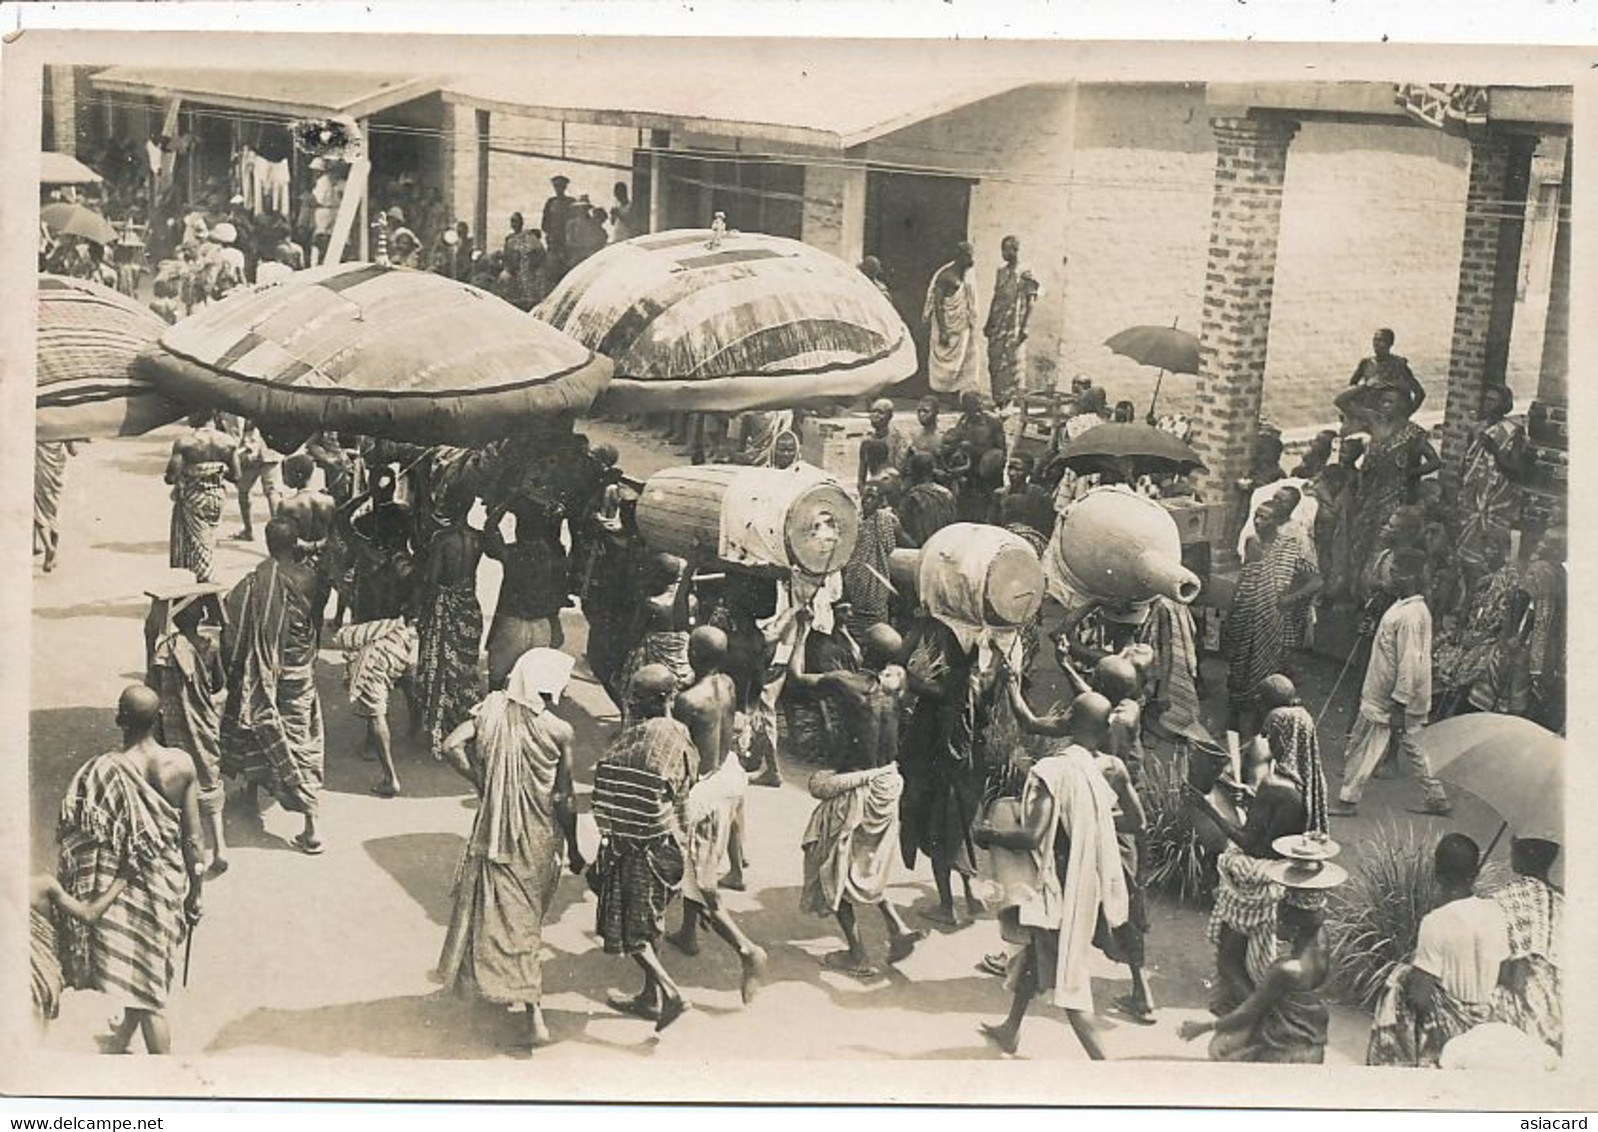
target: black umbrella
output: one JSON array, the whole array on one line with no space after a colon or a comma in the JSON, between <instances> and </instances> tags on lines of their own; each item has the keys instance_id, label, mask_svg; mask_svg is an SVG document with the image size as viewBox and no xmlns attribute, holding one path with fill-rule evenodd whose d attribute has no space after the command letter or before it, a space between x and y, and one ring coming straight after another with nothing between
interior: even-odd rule
<instances>
[{"instance_id":1,"label":"black umbrella","mask_svg":"<svg viewBox=\"0 0 1598 1132\"><path fill-rule=\"evenodd\" d=\"M1104 344L1115 353L1147 366L1157 367L1160 371L1149 410L1149 423L1153 423L1155 407L1165 372L1198 374L1200 366L1200 344L1197 337L1178 328L1174 322L1170 327L1146 325L1130 327L1110 337Z\"/></svg>"},{"instance_id":2,"label":"black umbrella","mask_svg":"<svg viewBox=\"0 0 1598 1132\"><path fill-rule=\"evenodd\" d=\"M1130 459L1137 473L1171 473L1182 474L1205 469L1205 465L1191 447L1169 432L1141 423L1107 423L1093 427L1067 443L1060 450L1059 459L1069 466L1091 465L1109 460Z\"/></svg>"}]
</instances>

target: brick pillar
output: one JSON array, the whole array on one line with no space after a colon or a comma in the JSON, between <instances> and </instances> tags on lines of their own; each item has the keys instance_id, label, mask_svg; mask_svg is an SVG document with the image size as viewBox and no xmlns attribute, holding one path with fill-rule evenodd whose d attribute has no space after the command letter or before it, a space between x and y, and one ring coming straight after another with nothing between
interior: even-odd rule
<instances>
[{"instance_id":1,"label":"brick pillar","mask_svg":"<svg viewBox=\"0 0 1598 1132\"><path fill-rule=\"evenodd\" d=\"M1223 508L1211 530L1216 564L1235 562L1235 537L1244 503L1233 485L1247 473L1262 400L1287 153L1298 123L1278 119L1213 118L1217 150L1210 240L1206 270L1201 331L1201 360L1193 444L1209 468L1200 485L1206 500Z\"/></svg>"},{"instance_id":2,"label":"brick pillar","mask_svg":"<svg viewBox=\"0 0 1598 1132\"><path fill-rule=\"evenodd\" d=\"M1563 183L1560 188L1548 308L1537 395L1528 410L1527 423L1532 461L1528 478L1523 527L1527 544L1548 527L1565 525L1568 490L1568 339L1569 333L1571 165L1570 148L1567 143Z\"/></svg>"},{"instance_id":3,"label":"brick pillar","mask_svg":"<svg viewBox=\"0 0 1598 1132\"><path fill-rule=\"evenodd\" d=\"M1448 376L1442 446L1444 480L1456 484L1472 431L1472 416L1478 406L1483 383L1502 382L1512 326L1527 187L1535 138L1514 136L1481 138L1472 142L1458 288Z\"/></svg>"},{"instance_id":4,"label":"brick pillar","mask_svg":"<svg viewBox=\"0 0 1598 1132\"><path fill-rule=\"evenodd\" d=\"M72 66L52 65L47 68L50 82L51 101L48 111L53 133L53 148L57 151L75 156L77 150L76 71Z\"/></svg>"},{"instance_id":5,"label":"brick pillar","mask_svg":"<svg viewBox=\"0 0 1598 1132\"><path fill-rule=\"evenodd\" d=\"M469 106L451 102L444 102L438 153L437 183L442 193L445 217L456 218L475 217L479 193L479 157L476 110Z\"/></svg>"}]
</instances>

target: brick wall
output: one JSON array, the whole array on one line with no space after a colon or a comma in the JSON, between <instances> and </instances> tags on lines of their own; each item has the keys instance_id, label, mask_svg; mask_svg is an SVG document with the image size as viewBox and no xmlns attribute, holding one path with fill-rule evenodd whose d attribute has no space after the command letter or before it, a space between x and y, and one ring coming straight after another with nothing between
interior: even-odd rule
<instances>
[{"instance_id":1,"label":"brick wall","mask_svg":"<svg viewBox=\"0 0 1598 1132\"><path fill-rule=\"evenodd\" d=\"M1246 473L1263 391L1288 146L1297 128L1296 123L1220 117L1211 124L1217 141L1209 244L1205 273L1202 324L1203 355L1197 385L1195 444L1209 467L1200 484L1210 501L1228 501L1235 495L1230 486Z\"/></svg>"},{"instance_id":2,"label":"brick wall","mask_svg":"<svg viewBox=\"0 0 1598 1132\"><path fill-rule=\"evenodd\" d=\"M1110 353L1102 342L1128 325L1177 323L1194 334L1199 332L1215 163L1214 147L1201 87L1083 87L1078 96L1075 161L1066 195L1068 278L1057 372L1062 385L1077 373L1088 373L1108 391L1111 400L1129 399L1144 410L1153 394L1157 372ZM1161 406L1194 407L1195 380L1190 376L1167 376L1160 389Z\"/></svg>"},{"instance_id":3,"label":"brick wall","mask_svg":"<svg viewBox=\"0 0 1598 1132\"><path fill-rule=\"evenodd\" d=\"M1472 143L1458 277L1457 300L1453 326L1441 454L1445 463L1444 477L1455 475L1470 439L1472 415L1478 406L1488 347L1489 326L1493 304L1501 217L1510 166L1510 148L1499 140Z\"/></svg>"},{"instance_id":4,"label":"brick wall","mask_svg":"<svg viewBox=\"0 0 1598 1132\"><path fill-rule=\"evenodd\" d=\"M638 131L632 128L566 123L563 140L561 122L499 113L490 116L490 139L493 146L552 156L532 156L490 151L488 206L487 220L491 246L498 248L509 231L509 215L521 211L530 229L540 227L543 203L552 193L550 178L559 173L572 180L566 192L571 197L587 195L594 206L609 209L613 201L613 186L617 181L631 183L632 152L638 141ZM569 159L558 156L564 151Z\"/></svg>"},{"instance_id":5,"label":"brick wall","mask_svg":"<svg viewBox=\"0 0 1598 1132\"><path fill-rule=\"evenodd\" d=\"M1116 399L1147 406L1157 374L1107 352L1102 341L1127 325L1171 323L1197 331L1201 314L1216 154L1202 85L1084 84L1073 95L1063 90L1028 90L987 100L871 143L867 156L969 170L974 177L970 231L979 253L978 292L985 305L998 241L1007 231L1021 235L1026 260L1046 287L1028 347L1033 384L1065 383L1077 372L1089 372ZM1446 382L1462 229L1468 146L1433 129L1308 123L1293 141L1288 159L1263 413L1286 429L1332 419L1330 404L1379 326L1392 326L1418 375L1440 406ZM1190 413L1196 409L1196 383L1192 377L1166 378L1161 404ZM1517 336L1512 373L1534 372L1539 327L1530 318Z\"/></svg>"}]
</instances>

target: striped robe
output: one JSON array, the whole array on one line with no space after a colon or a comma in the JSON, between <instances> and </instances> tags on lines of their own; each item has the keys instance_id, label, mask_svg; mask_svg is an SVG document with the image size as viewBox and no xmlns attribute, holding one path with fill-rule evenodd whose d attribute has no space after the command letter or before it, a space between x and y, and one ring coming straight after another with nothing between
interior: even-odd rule
<instances>
[{"instance_id":1,"label":"striped robe","mask_svg":"<svg viewBox=\"0 0 1598 1132\"><path fill-rule=\"evenodd\" d=\"M72 777L60 812L58 878L63 889L81 901L91 902L121 874L129 879L124 889L100 920L91 926L64 917L63 969L68 987L102 991L123 1006L156 1012L164 1009L175 966L176 951L186 932L183 908L186 886L179 815L124 752L108 752L88 762Z\"/></svg>"},{"instance_id":2,"label":"striped robe","mask_svg":"<svg viewBox=\"0 0 1598 1132\"><path fill-rule=\"evenodd\" d=\"M63 980L53 908L48 910L35 907L30 909L30 981L32 1005L35 1017L42 1022L53 1020L58 1016Z\"/></svg>"},{"instance_id":3,"label":"striped robe","mask_svg":"<svg viewBox=\"0 0 1598 1132\"><path fill-rule=\"evenodd\" d=\"M218 461L207 461L184 467L171 493L173 504L170 531L169 566L192 571L199 582L209 581L211 577L218 525L221 519L225 497L224 473L227 466Z\"/></svg>"},{"instance_id":4,"label":"striped robe","mask_svg":"<svg viewBox=\"0 0 1598 1132\"><path fill-rule=\"evenodd\" d=\"M588 878L598 897L596 927L608 954L636 954L663 934L666 910L682 884L685 865L681 836L687 825L686 802L697 771L698 753L687 727L675 719L656 717L635 721L619 734L596 767L591 806L603 841Z\"/></svg>"},{"instance_id":5,"label":"striped robe","mask_svg":"<svg viewBox=\"0 0 1598 1132\"><path fill-rule=\"evenodd\" d=\"M323 779L323 734L320 702L314 678L318 636L309 594L291 577L291 569L269 558L238 583L227 596L223 654L229 694L222 715L222 771L229 775L243 775L248 781L268 784L286 810L314 814Z\"/></svg>"}]
</instances>

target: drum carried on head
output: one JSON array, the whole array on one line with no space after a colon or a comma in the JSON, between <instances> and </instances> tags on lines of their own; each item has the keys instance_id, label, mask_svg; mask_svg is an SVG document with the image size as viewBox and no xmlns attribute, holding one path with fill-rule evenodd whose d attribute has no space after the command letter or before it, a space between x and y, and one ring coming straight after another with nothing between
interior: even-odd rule
<instances>
[{"instance_id":1,"label":"drum carried on head","mask_svg":"<svg viewBox=\"0 0 1598 1132\"><path fill-rule=\"evenodd\" d=\"M692 559L698 547L712 547L726 568L782 578L795 573L818 578L842 568L852 554L858 534L859 520L856 504L838 483L820 471L702 464L663 470L647 480L636 507L637 530L651 548Z\"/></svg>"}]
</instances>

